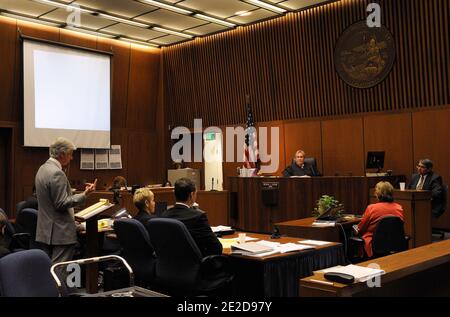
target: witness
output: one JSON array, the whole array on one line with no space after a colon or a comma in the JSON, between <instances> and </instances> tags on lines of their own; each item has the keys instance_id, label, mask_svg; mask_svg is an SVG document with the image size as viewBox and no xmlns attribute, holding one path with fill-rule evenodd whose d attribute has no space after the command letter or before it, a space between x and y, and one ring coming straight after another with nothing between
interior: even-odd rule
<instances>
[{"instance_id":1,"label":"witness","mask_svg":"<svg viewBox=\"0 0 450 317\"><path fill-rule=\"evenodd\" d=\"M155 212L155 206L154 195L152 191L147 188L140 188L135 191L133 198L133 202L137 208L138 212L133 218L141 222L145 226L150 219L156 217Z\"/></svg>"},{"instance_id":2,"label":"witness","mask_svg":"<svg viewBox=\"0 0 450 317\"><path fill-rule=\"evenodd\" d=\"M429 159L420 159L417 165L417 174L412 175L411 182L408 187L409 189L424 190L431 190L432 208L432 216L436 218L440 216L444 212L445 208L445 202L443 188L443 184L442 177L433 171L433 162Z\"/></svg>"},{"instance_id":3,"label":"witness","mask_svg":"<svg viewBox=\"0 0 450 317\"><path fill-rule=\"evenodd\" d=\"M386 216L398 216L403 222L403 210L401 206L394 202L393 194L394 190L393 186L388 182L383 181L376 184L375 191L375 195L379 202L377 203L371 204L367 207L359 224L356 229L357 233L361 236L365 243L364 248L366 254L369 258L373 256L372 245L372 241L373 235L378 224L381 219Z\"/></svg>"},{"instance_id":4,"label":"witness","mask_svg":"<svg viewBox=\"0 0 450 317\"><path fill-rule=\"evenodd\" d=\"M181 178L175 182L175 193L176 203L174 206L163 213L163 217L177 219L184 223L200 250L203 256L222 254L222 245L212 231L205 212L195 207L196 196L197 194L195 183L191 180L187 178Z\"/></svg>"}]
</instances>

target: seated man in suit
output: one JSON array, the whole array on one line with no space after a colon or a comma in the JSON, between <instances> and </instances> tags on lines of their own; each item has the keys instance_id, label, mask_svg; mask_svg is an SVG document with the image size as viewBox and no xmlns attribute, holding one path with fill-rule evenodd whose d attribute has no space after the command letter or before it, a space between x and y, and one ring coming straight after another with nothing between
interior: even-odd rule
<instances>
[{"instance_id":1,"label":"seated man in suit","mask_svg":"<svg viewBox=\"0 0 450 317\"><path fill-rule=\"evenodd\" d=\"M155 212L155 206L154 195L152 191L144 187L145 188L140 188L135 191L133 198L133 202L139 211L133 218L141 222L145 226L146 224L151 218L156 217Z\"/></svg>"},{"instance_id":2,"label":"seated man in suit","mask_svg":"<svg viewBox=\"0 0 450 317\"><path fill-rule=\"evenodd\" d=\"M309 163L305 162L305 152L302 150L298 150L295 154L295 156L291 165L287 167L286 168L283 172L283 176L287 177L294 176L317 176L321 174L316 170L316 167Z\"/></svg>"},{"instance_id":3,"label":"seated man in suit","mask_svg":"<svg viewBox=\"0 0 450 317\"><path fill-rule=\"evenodd\" d=\"M412 175L411 182L408 187L409 189L426 190L430 190L432 197L432 213L433 217L437 218L443 213L445 209L443 193L443 184L442 177L436 173L432 171L433 166L433 162L429 159L420 159L417 168L417 172L419 173Z\"/></svg>"},{"instance_id":4,"label":"seated man in suit","mask_svg":"<svg viewBox=\"0 0 450 317\"><path fill-rule=\"evenodd\" d=\"M176 204L171 208L164 212L162 216L179 220L184 223L200 250L203 257L210 255L222 254L222 246L221 244L211 229L205 212L193 206L196 199L196 189L195 184L192 180L185 178L176 180L174 192L175 191Z\"/></svg>"}]
</instances>

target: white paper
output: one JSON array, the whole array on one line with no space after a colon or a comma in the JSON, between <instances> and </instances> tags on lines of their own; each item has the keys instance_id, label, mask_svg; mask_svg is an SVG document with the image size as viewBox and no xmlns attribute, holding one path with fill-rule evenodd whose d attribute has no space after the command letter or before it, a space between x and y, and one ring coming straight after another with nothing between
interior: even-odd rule
<instances>
[{"instance_id":1,"label":"white paper","mask_svg":"<svg viewBox=\"0 0 450 317\"><path fill-rule=\"evenodd\" d=\"M94 150L92 149L81 149L80 160L80 169L83 170L94 170L95 164Z\"/></svg>"},{"instance_id":2,"label":"white paper","mask_svg":"<svg viewBox=\"0 0 450 317\"><path fill-rule=\"evenodd\" d=\"M331 243L333 243L328 241L312 240L301 240L303 241L298 241L299 244L304 244L308 245L321 246L326 245Z\"/></svg>"},{"instance_id":3,"label":"white paper","mask_svg":"<svg viewBox=\"0 0 450 317\"><path fill-rule=\"evenodd\" d=\"M257 242L255 242L259 245L260 245L272 248L278 247L281 244L278 242L273 242L265 240L261 240Z\"/></svg>"},{"instance_id":4,"label":"white paper","mask_svg":"<svg viewBox=\"0 0 450 317\"><path fill-rule=\"evenodd\" d=\"M313 222L312 225L314 227L335 227L335 222Z\"/></svg>"},{"instance_id":5,"label":"white paper","mask_svg":"<svg viewBox=\"0 0 450 317\"><path fill-rule=\"evenodd\" d=\"M106 149L96 149L95 152L95 168L98 170L108 169L108 150Z\"/></svg>"},{"instance_id":6,"label":"white paper","mask_svg":"<svg viewBox=\"0 0 450 317\"><path fill-rule=\"evenodd\" d=\"M212 231L214 232L229 231L233 229L229 226L226 226L220 225L218 226L211 226Z\"/></svg>"},{"instance_id":7,"label":"white paper","mask_svg":"<svg viewBox=\"0 0 450 317\"><path fill-rule=\"evenodd\" d=\"M300 251L310 249L314 249L314 247L312 246L298 244L292 243L284 243L286 244L282 244L275 248L281 253L285 253L295 251Z\"/></svg>"},{"instance_id":8,"label":"white paper","mask_svg":"<svg viewBox=\"0 0 450 317\"><path fill-rule=\"evenodd\" d=\"M111 149L109 151L109 169L122 169L121 150L121 146L119 145L111 145Z\"/></svg>"},{"instance_id":9,"label":"white paper","mask_svg":"<svg viewBox=\"0 0 450 317\"><path fill-rule=\"evenodd\" d=\"M372 278L380 275L385 274L385 270L377 269L355 265L348 265L346 266L338 266L325 269L320 272L326 273L329 272L343 273L348 274L354 276L356 282L364 282Z\"/></svg>"}]
</instances>

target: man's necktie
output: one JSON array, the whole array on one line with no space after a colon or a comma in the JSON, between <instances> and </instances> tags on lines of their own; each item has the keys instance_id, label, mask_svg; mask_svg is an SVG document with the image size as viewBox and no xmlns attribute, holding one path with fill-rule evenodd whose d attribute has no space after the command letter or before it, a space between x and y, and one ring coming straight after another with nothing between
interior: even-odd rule
<instances>
[{"instance_id":1,"label":"man's necktie","mask_svg":"<svg viewBox=\"0 0 450 317\"><path fill-rule=\"evenodd\" d=\"M418 190L422 190L424 182L424 176L422 175L420 175L420 178L418 183L417 184L416 189Z\"/></svg>"}]
</instances>

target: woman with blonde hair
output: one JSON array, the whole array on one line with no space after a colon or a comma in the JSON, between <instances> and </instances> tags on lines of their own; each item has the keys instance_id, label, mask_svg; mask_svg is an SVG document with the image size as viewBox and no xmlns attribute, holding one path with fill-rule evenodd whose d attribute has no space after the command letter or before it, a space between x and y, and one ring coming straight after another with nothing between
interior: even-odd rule
<instances>
[{"instance_id":1,"label":"woman with blonde hair","mask_svg":"<svg viewBox=\"0 0 450 317\"><path fill-rule=\"evenodd\" d=\"M140 188L135 191L133 198L133 202L137 208L138 212L133 218L139 221L145 225L152 218L156 217L155 212L155 205L154 196L153 192L149 189L144 187L145 188Z\"/></svg>"},{"instance_id":2,"label":"woman with blonde hair","mask_svg":"<svg viewBox=\"0 0 450 317\"><path fill-rule=\"evenodd\" d=\"M362 219L357 228L357 233L361 236L365 243L364 249L368 257L373 256L372 247L372 238L378 223L384 216L396 216L403 220L403 210L401 206L394 202L393 194L394 190L393 186L388 182L382 181L377 183L375 189L375 195L379 202L369 205L365 211Z\"/></svg>"}]
</instances>

